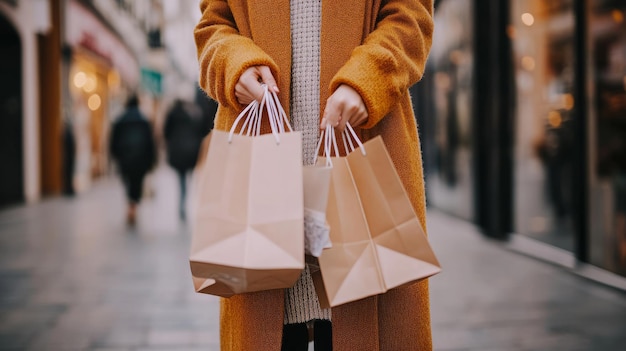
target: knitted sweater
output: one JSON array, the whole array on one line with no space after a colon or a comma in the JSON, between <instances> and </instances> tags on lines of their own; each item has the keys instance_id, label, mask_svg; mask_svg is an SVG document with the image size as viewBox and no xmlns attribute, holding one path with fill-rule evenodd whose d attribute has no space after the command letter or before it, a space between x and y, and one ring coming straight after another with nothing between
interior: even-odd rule
<instances>
[{"instance_id":1,"label":"knitted sweater","mask_svg":"<svg viewBox=\"0 0 626 351\"><path fill-rule=\"evenodd\" d=\"M291 79L291 117L294 130L302 131L303 138L302 147L304 165L312 164L314 158L319 132L319 117L320 113L319 100L320 50L321 0L291 0L290 5L292 56ZM302 323L317 319L330 319L330 309L321 309L314 287L308 265L294 286L285 292L285 324Z\"/></svg>"}]
</instances>

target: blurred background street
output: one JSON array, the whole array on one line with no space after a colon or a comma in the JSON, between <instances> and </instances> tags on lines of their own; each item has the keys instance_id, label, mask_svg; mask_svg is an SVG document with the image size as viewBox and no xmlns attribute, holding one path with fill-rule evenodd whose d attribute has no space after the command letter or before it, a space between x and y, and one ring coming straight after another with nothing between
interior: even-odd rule
<instances>
[{"instance_id":1,"label":"blurred background street","mask_svg":"<svg viewBox=\"0 0 626 351\"><path fill-rule=\"evenodd\" d=\"M194 293L188 265L193 169L201 139L212 129L216 105L198 86L198 68L192 30L200 17L198 0L0 0L0 297L0 350L218 350L218 298ZM431 279L433 332L436 350L550 350L626 351L626 2L619 0L435 0L435 36L423 80L410 89L420 133L429 208L428 228L434 250L445 271ZM123 152L122 144L133 145L133 153Z\"/></svg>"}]
</instances>

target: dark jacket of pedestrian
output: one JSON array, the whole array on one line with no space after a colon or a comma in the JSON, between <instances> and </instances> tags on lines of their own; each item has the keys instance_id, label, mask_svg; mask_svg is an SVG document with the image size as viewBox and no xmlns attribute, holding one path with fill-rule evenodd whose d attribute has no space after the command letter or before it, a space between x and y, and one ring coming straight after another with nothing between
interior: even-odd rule
<instances>
[{"instance_id":1,"label":"dark jacket of pedestrian","mask_svg":"<svg viewBox=\"0 0 626 351\"><path fill-rule=\"evenodd\" d=\"M156 160L156 155L155 144L151 124L140 111L138 107L138 99L135 97L131 97L128 102L126 111L120 116L114 124L112 130L110 146L111 155L117 162L126 190L129 203L128 222L132 224L135 219L135 205L140 201L143 187L143 183L145 176L153 166Z\"/></svg>"},{"instance_id":2,"label":"dark jacket of pedestrian","mask_svg":"<svg viewBox=\"0 0 626 351\"><path fill-rule=\"evenodd\" d=\"M195 166L204 134L202 122L202 111L193 103L177 100L167 115L164 128L164 135L167 146L168 163L175 169L182 172L190 170Z\"/></svg>"},{"instance_id":3,"label":"dark jacket of pedestrian","mask_svg":"<svg viewBox=\"0 0 626 351\"><path fill-rule=\"evenodd\" d=\"M155 144L151 124L140 111L138 107L138 103L131 98L126 110L115 122L112 129L110 148L111 154L117 162L122 173L147 173L154 165L156 158Z\"/></svg>"},{"instance_id":4,"label":"dark jacket of pedestrian","mask_svg":"<svg viewBox=\"0 0 626 351\"><path fill-rule=\"evenodd\" d=\"M208 135L214 127L214 121L218 106L217 102L209 97L202 89L201 87L197 87L194 99L195 104L199 107L202 112L202 130L204 136Z\"/></svg>"}]
</instances>

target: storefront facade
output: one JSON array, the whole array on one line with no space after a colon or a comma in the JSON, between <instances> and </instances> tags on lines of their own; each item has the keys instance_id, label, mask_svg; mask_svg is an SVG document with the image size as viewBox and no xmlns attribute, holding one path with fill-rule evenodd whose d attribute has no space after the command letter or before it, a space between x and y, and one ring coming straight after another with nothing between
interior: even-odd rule
<instances>
[{"instance_id":1,"label":"storefront facade","mask_svg":"<svg viewBox=\"0 0 626 351\"><path fill-rule=\"evenodd\" d=\"M435 40L424 84L432 89L431 97L422 87L417 95L417 112L430 114L421 117L429 201L432 206L474 222L489 236L502 239L515 248L577 270L583 266L601 269L599 274L621 287L626 283L626 250L626 2L615 0L513 0L503 1L441 0L437 6Z\"/></svg>"},{"instance_id":2,"label":"storefront facade","mask_svg":"<svg viewBox=\"0 0 626 351\"><path fill-rule=\"evenodd\" d=\"M109 164L108 145L109 130L113 120L122 112L124 103L129 92L136 91L139 83L139 66L135 55L119 36L102 20L96 14L96 10L77 0L68 0L66 10L65 42L67 54L65 58L66 62L65 105L69 131L72 135L75 149L72 182L75 191L80 192L89 188L93 180L107 173Z\"/></svg>"},{"instance_id":3,"label":"storefront facade","mask_svg":"<svg viewBox=\"0 0 626 351\"><path fill-rule=\"evenodd\" d=\"M0 162L2 162L2 172L0 190L0 207L10 206L24 202L28 203L37 202L48 184L42 184L42 172L50 169L49 164L42 162L41 149L43 145L41 123L43 110L50 119L57 118L61 111L54 110L54 106L49 104L49 100L41 99L40 88L42 82L49 81L55 70L41 74L42 60L49 52L49 39L58 29L52 9L59 1L47 0L30 0L12 1L2 0L0 4L0 31L2 31L2 80L0 84L0 110L2 117L0 124Z\"/></svg>"}]
</instances>

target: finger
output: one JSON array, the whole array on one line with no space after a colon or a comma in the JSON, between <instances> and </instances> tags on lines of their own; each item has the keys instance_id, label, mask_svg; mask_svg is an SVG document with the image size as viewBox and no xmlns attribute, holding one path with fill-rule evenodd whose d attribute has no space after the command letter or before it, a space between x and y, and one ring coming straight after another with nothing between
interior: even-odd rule
<instances>
[{"instance_id":1,"label":"finger","mask_svg":"<svg viewBox=\"0 0 626 351\"><path fill-rule=\"evenodd\" d=\"M327 121L325 117L324 116L321 120L320 127L319 125L320 130L325 130L327 123Z\"/></svg>"},{"instance_id":2,"label":"finger","mask_svg":"<svg viewBox=\"0 0 626 351\"><path fill-rule=\"evenodd\" d=\"M245 71L240 78L241 94L246 95L252 100L256 100L260 101L264 95L264 91L260 79L261 75L258 67L253 67Z\"/></svg>"},{"instance_id":3,"label":"finger","mask_svg":"<svg viewBox=\"0 0 626 351\"><path fill-rule=\"evenodd\" d=\"M322 118L320 125L320 129L323 130L325 130L328 124L329 126L329 124L334 127L340 126L339 125L339 124L342 118L343 117L339 116L338 120L334 122L331 121L326 119L327 118Z\"/></svg>"},{"instance_id":4,"label":"finger","mask_svg":"<svg viewBox=\"0 0 626 351\"><path fill-rule=\"evenodd\" d=\"M235 95L239 103L243 105L246 105L252 102L255 99L250 94L241 84L237 84L235 88Z\"/></svg>"},{"instance_id":5,"label":"finger","mask_svg":"<svg viewBox=\"0 0 626 351\"><path fill-rule=\"evenodd\" d=\"M347 123L353 124L356 118L357 112L354 105L351 105L346 103L343 107L344 107L341 112L341 117L342 117L337 127L336 128L339 132L343 132Z\"/></svg>"},{"instance_id":6,"label":"finger","mask_svg":"<svg viewBox=\"0 0 626 351\"><path fill-rule=\"evenodd\" d=\"M260 68L259 66L259 71L260 77L262 82L267 85L269 89L273 90L274 92L279 93L279 90L276 82L269 67L267 66L261 66Z\"/></svg>"},{"instance_id":7,"label":"finger","mask_svg":"<svg viewBox=\"0 0 626 351\"><path fill-rule=\"evenodd\" d=\"M367 111L363 108L359 108L351 117L349 120L350 125L354 127L355 127L359 126L363 124L367 121L368 117Z\"/></svg>"},{"instance_id":8,"label":"finger","mask_svg":"<svg viewBox=\"0 0 626 351\"><path fill-rule=\"evenodd\" d=\"M321 125L320 124L320 129L325 129L326 125L329 124L334 127L338 126L341 118L341 110L339 104L332 97L327 100L326 108L325 107Z\"/></svg>"},{"instance_id":9,"label":"finger","mask_svg":"<svg viewBox=\"0 0 626 351\"><path fill-rule=\"evenodd\" d=\"M320 124L320 128L321 130L325 130L327 125L331 125L332 127L336 127L339 125L339 121L343 118L340 116L335 118L330 118L324 117L322 118Z\"/></svg>"},{"instance_id":10,"label":"finger","mask_svg":"<svg viewBox=\"0 0 626 351\"><path fill-rule=\"evenodd\" d=\"M342 133L344 131L346 124L349 120L348 118L342 118L345 116L341 116L335 128L339 133Z\"/></svg>"}]
</instances>

